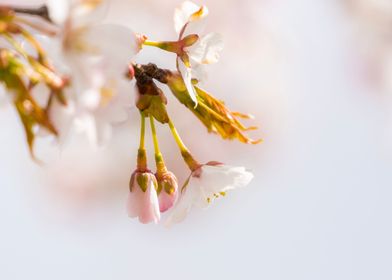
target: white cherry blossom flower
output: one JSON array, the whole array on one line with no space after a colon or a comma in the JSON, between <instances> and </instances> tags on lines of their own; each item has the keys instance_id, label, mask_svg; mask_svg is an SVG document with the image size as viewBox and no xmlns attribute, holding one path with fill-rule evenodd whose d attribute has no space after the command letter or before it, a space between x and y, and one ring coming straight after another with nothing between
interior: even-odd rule
<instances>
[{"instance_id":1,"label":"white cherry blossom flower","mask_svg":"<svg viewBox=\"0 0 392 280\"><path fill-rule=\"evenodd\" d=\"M166 226L170 226L176 223L183 221L187 215L194 206L201 208L206 208L216 199L227 194L225 192L248 185L253 178L253 174L248 171L243 167L236 167L213 163L209 163L202 166L191 174L186 185L182 188L182 193L177 203L173 208L166 222Z\"/></svg>"},{"instance_id":2,"label":"white cherry blossom flower","mask_svg":"<svg viewBox=\"0 0 392 280\"><path fill-rule=\"evenodd\" d=\"M129 92L125 87L127 82L125 75L129 63L139 50L139 45L136 35L128 28L112 24L100 24L98 20L103 19L107 6L108 1L98 0L48 0L49 13L53 21L61 26L61 37L55 48L60 50L57 56L59 65L65 65L65 70L71 77L71 83L66 95L69 108L59 110L61 103L54 104L51 111L54 123L63 124L58 128L60 137L64 139L71 126L75 127L78 131L85 132L90 140L96 144L101 144L111 137L112 124L125 120L127 116L126 111L132 102ZM56 43L51 42L52 46Z\"/></svg>"},{"instance_id":3,"label":"white cherry blossom flower","mask_svg":"<svg viewBox=\"0 0 392 280\"><path fill-rule=\"evenodd\" d=\"M199 36L198 40L190 46L183 47L183 54L178 57L177 60L178 69L182 76L190 96L197 106L197 94L192 84L192 78L199 79L204 76L202 65L216 63L219 59L219 54L223 47L223 41L221 35L216 33L212 33L202 36L199 35L200 21L208 15L208 10L206 6L199 6L189 1L185 1L180 7L175 10L174 19L175 29L179 36L179 42L188 36L195 34Z\"/></svg>"}]
</instances>

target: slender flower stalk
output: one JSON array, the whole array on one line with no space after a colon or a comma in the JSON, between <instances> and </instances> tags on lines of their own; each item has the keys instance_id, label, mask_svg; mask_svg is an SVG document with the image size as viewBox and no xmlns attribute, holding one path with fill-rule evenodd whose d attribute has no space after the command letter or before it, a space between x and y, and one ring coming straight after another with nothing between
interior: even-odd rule
<instances>
[{"instance_id":1,"label":"slender flower stalk","mask_svg":"<svg viewBox=\"0 0 392 280\"><path fill-rule=\"evenodd\" d=\"M154 119L152 115L150 115L149 120L150 118L150 123L153 141L155 154L155 158L157 171L157 174L162 174L168 171L167 170L167 169L164 162L162 154L159 147L158 139L156 131Z\"/></svg>"},{"instance_id":2,"label":"slender flower stalk","mask_svg":"<svg viewBox=\"0 0 392 280\"><path fill-rule=\"evenodd\" d=\"M145 115L141 110L140 112L141 119L141 123L140 140L139 149L145 149Z\"/></svg>"},{"instance_id":3,"label":"slender flower stalk","mask_svg":"<svg viewBox=\"0 0 392 280\"><path fill-rule=\"evenodd\" d=\"M152 115L149 116L151 129L153 141L155 154L156 156L161 155L161 153L159 147L158 139L155 126L154 119Z\"/></svg>"},{"instance_id":4,"label":"slender flower stalk","mask_svg":"<svg viewBox=\"0 0 392 280\"><path fill-rule=\"evenodd\" d=\"M171 208L174 204L177 199L178 195L178 182L176 176L172 172L168 171L166 167L161 153L159 148L158 139L155 126L154 119L152 115L150 115L150 122L152 134L154 145L156 166L157 170L155 174L158 184L158 190L160 211L164 212Z\"/></svg>"},{"instance_id":5,"label":"slender flower stalk","mask_svg":"<svg viewBox=\"0 0 392 280\"><path fill-rule=\"evenodd\" d=\"M158 191L158 183L155 176L147 167L147 160L145 146L145 121L146 115L142 112L140 112L141 118L140 143L138 151L137 162L137 168L133 173L130 180L129 187L130 192L128 196L127 205L128 215L131 217L138 217L140 222L145 223L149 223L151 222L158 223L160 219L160 210L157 189Z\"/></svg>"},{"instance_id":6,"label":"slender flower stalk","mask_svg":"<svg viewBox=\"0 0 392 280\"><path fill-rule=\"evenodd\" d=\"M184 143L183 142L179 134L172 121L170 119L168 123L173 136L177 144L181 151L182 152L188 152L188 150Z\"/></svg>"},{"instance_id":7,"label":"slender flower stalk","mask_svg":"<svg viewBox=\"0 0 392 280\"><path fill-rule=\"evenodd\" d=\"M143 45L148 46L161 48L162 43L157 41L154 41L146 39L143 43Z\"/></svg>"},{"instance_id":8,"label":"slender flower stalk","mask_svg":"<svg viewBox=\"0 0 392 280\"><path fill-rule=\"evenodd\" d=\"M181 154L184 160L192 172L196 170L200 167L200 163L196 160L194 158L188 149L183 142L172 121L170 119L168 123L172 134L181 152Z\"/></svg>"},{"instance_id":9,"label":"slender flower stalk","mask_svg":"<svg viewBox=\"0 0 392 280\"><path fill-rule=\"evenodd\" d=\"M138 151L137 164L137 169L140 170L147 170L147 160L145 146L145 114L142 112L140 112L141 123L140 136L140 142Z\"/></svg>"}]
</instances>

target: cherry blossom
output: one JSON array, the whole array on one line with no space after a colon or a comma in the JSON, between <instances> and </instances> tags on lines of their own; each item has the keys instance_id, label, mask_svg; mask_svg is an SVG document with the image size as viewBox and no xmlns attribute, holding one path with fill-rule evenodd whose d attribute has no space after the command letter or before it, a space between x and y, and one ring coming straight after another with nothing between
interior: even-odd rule
<instances>
[{"instance_id":1,"label":"cherry blossom","mask_svg":"<svg viewBox=\"0 0 392 280\"><path fill-rule=\"evenodd\" d=\"M85 132L91 142L97 144L103 144L110 138L113 124L123 121L128 117L126 111L129 107L132 99L125 74L129 63L139 50L139 42L134 32L126 27L112 24L102 24L98 21L103 19L107 6L107 1L87 0L57 0L48 2L49 12L55 22L61 26L61 36L57 46L60 51L57 55L58 63L65 66L66 70L72 78L71 86L67 93L68 108L60 109L61 104L55 104L51 110L54 122L58 124L60 139L64 139L69 131L73 128L77 131ZM52 45L57 43L52 41Z\"/></svg>"},{"instance_id":2,"label":"cherry blossom","mask_svg":"<svg viewBox=\"0 0 392 280\"><path fill-rule=\"evenodd\" d=\"M210 163L200 166L200 168L192 172L185 186L183 187L181 195L176 205L174 206L170 215L166 221L167 226L183 221L187 215L194 206L201 208L206 208L216 199L226 195L226 192L235 189L244 187L249 184L253 178L253 174L248 171L243 167L237 167L213 163Z\"/></svg>"},{"instance_id":3,"label":"cherry blossom","mask_svg":"<svg viewBox=\"0 0 392 280\"><path fill-rule=\"evenodd\" d=\"M221 35L217 33L209 33L203 36L199 36L200 30L200 23L208 14L208 8L205 6L199 6L189 1L185 1L180 7L175 10L174 19L175 30L179 35L179 41L183 40L186 43L191 36L197 35L197 39L195 43L191 42L182 47L182 51L177 60L178 69L182 76L188 92L197 106L198 101L196 97L197 95L192 83L192 78L200 78L206 76L204 75L202 65L216 63L219 59L219 54L223 47L223 40Z\"/></svg>"}]
</instances>

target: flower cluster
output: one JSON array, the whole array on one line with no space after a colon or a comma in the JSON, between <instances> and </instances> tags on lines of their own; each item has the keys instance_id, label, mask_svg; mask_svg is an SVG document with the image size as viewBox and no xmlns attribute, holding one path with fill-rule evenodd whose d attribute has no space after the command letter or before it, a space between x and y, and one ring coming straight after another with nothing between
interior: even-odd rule
<instances>
[{"instance_id":1,"label":"flower cluster","mask_svg":"<svg viewBox=\"0 0 392 280\"><path fill-rule=\"evenodd\" d=\"M28 144L33 156L33 144L40 131L46 130L62 143L73 132L83 132L93 144L105 144L112 132L112 125L127 119L127 110L131 106L130 81L136 81L136 107L141 113L141 130L136 169L131 176L127 206L129 217L138 217L141 223L160 222L162 213L169 212L166 221L168 225L182 221L193 206L205 208L218 198L225 196L229 190L245 186L251 181L253 175L242 167L235 167L212 161L202 164L197 161L183 142L167 111L168 102L164 93L156 82L167 86L179 102L188 108L210 132L220 135L224 139L236 139L244 143L256 144L261 141L249 138L245 133L256 128L243 125L240 119L249 119L250 115L231 111L225 104L200 87L205 65L217 62L223 46L221 35L215 33L203 34L201 26L208 13L208 8L187 1L175 10L174 20L178 39L170 41L153 41L123 26L101 23L107 9L108 0L48 0L46 5L36 9L5 6L0 6L0 82L16 109L24 126ZM167 169L159 145L154 122L167 126L173 135L184 161L190 170L190 175L184 184L180 185L175 175ZM136 62L137 56L144 46L154 47L176 54L176 70L163 69L152 63L143 65ZM155 174L148 168L145 144L146 120L149 120L154 146L156 169ZM41 21L31 20L31 16L37 17Z\"/></svg>"}]
</instances>

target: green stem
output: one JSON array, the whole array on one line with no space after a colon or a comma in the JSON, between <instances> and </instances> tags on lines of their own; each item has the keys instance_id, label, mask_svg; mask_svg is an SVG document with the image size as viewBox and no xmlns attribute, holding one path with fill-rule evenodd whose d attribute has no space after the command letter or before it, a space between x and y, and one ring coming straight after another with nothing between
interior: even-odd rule
<instances>
[{"instance_id":1,"label":"green stem","mask_svg":"<svg viewBox=\"0 0 392 280\"><path fill-rule=\"evenodd\" d=\"M153 116L150 113L150 123L152 134L153 141L154 145L155 154L161 154L159 147L158 139L157 137L155 125Z\"/></svg>"},{"instance_id":2,"label":"green stem","mask_svg":"<svg viewBox=\"0 0 392 280\"><path fill-rule=\"evenodd\" d=\"M172 121L170 119L168 123L173 136L181 152L181 154L184 160L190 169L193 171L197 170L201 165L197 160L195 160L183 142L181 138Z\"/></svg>"},{"instance_id":3,"label":"green stem","mask_svg":"<svg viewBox=\"0 0 392 280\"><path fill-rule=\"evenodd\" d=\"M139 149L145 149L145 114L141 111L140 110L141 120L141 127L140 138L140 142Z\"/></svg>"},{"instance_id":4,"label":"green stem","mask_svg":"<svg viewBox=\"0 0 392 280\"><path fill-rule=\"evenodd\" d=\"M145 147L145 116L143 112L141 111L140 110L141 118L141 126L140 139L140 143L138 151L137 162L137 169L140 171L146 171L147 169L147 159Z\"/></svg>"},{"instance_id":5,"label":"green stem","mask_svg":"<svg viewBox=\"0 0 392 280\"><path fill-rule=\"evenodd\" d=\"M143 45L156 47L160 48L158 47L162 44L159 42L149 40L145 40L143 43Z\"/></svg>"},{"instance_id":6,"label":"green stem","mask_svg":"<svg viewBox=\"0 0 392 280\"><path fill-rule=\"evenodd\" d=\"M143 45L154 47L161 49L165 51L174 53L178 54L178 55L182 53L182 50L181 45L179 41L155 41L145 40L143 43Z\"/></svg>"},{"instance_id":7,"label":"green stem","mask_svg":"<svg viewBox=\"0 0 392 280\"><path fill-rule=\"evenodd\" d=\"M165 174L163 173L167 172L167 169L164 162L163 157L161 153L159 148L158 139L156 131L154 119L152 115L150 113L150 123L152 134L153 141L154 145L155 155L155 159L157 170L158 175Z\"/></svg>"},{"instance_id":8,"label":"green stem","mask_svg":"<svg viewBox=\"0 0 392 280\"><path fill-rule=\"evenodd\" d=\"M187 147L186 147L181 138L172 121L170 119L168 123L173 136L177 144L181 151L181 152L188 151Z\"/></svg>"}]
</instances>

